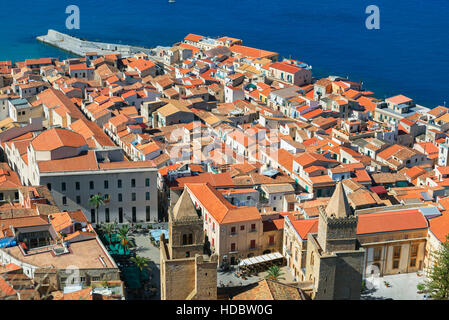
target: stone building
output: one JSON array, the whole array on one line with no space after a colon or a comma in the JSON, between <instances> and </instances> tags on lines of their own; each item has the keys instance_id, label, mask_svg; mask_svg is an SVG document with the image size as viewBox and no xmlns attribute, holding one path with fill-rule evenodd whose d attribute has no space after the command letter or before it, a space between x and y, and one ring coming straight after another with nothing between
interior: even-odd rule
<instances>
[{"instance_id":1,"label":"stone building","mask_svg":"<svg viewBox=\"0 0 449 320\"><path fill-rule=\"evenodd\" d=\"M312 298L330 300L349 299L353 300L360 299L364 257L364 250L360 245L357 239L356 235L358 220L358 216L354 214L349 204L341 182L337 186L337 187L326 208L320 207L318 226L318 234L309 234L307 247L306 266L306 281L312 281L314 286Z\"/></svg>"},{"instance_id":2,"label":"stone building","mask_svg":"<svg viewBox=\"0 0 449 320\"><path fill-rule=\"evenodd\" d=\"M187 191L184 191L174 206L169 209L169 239L165 239L164 235L161 236L160 244L161 256L160 270L161 274L161 300L217 300L217 262L218 260L216 255L208 256L203 254L204 250L204 243L203 220L195 208L193 203Z\"/></svg>"}]
</instances>

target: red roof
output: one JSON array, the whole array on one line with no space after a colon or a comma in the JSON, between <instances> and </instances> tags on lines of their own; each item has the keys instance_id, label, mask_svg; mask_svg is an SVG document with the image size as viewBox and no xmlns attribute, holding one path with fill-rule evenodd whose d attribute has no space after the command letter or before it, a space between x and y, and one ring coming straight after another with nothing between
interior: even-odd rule
<instances>
[{"instance_id":1,"label":"red roof","mask_svg":"<svg viewBox=\"0 0 449 320\"><path fill-rule=\"evenodd\" d=\"M380 186L372 186L371 185L370 190L376 193L377 194L386 194L387 192L387 191L384 186L378 185Z\"/></svg>"},{"instance_id":2,"label":"red roof","mask_svg":"<svg viewBox=\"0 0 449 320\"><path fill-rule=\"evenodd\" d=\"M449 234L449 214L447 211L443 212L442 216L437 217L430 220L430 229L433 234L442 242L446 242L446 238Z\"/></svg>"},{"instance_id":3,"label":"red roof","mask_svg":"<svg viewBox=\"0 0 449 320\"><path fill-rule=\"evenodd\" d=\"M273 68L277 69L290 73L295 73L302 69L293 65L279 62L276 62L272 64L271 63L270 68Z\"/></svg>"},{"instance_id":4,"label":"red roof","mask_svg":"<svg viewBox=\"0 0 449 320\"><path fill-rule=\"evenodd\" d=\"M428 227L427 221L423 215L419 210L416 209L412 210L407 210L384 212L375 213L359 215L359 218L357 230L357 235L368 234L385 232L420 229L423 229Z\"/></svg>"},{"instance_id":5,"label":"red roof","mask_svg":"<svg viewBox=\"0 0 449 320\"><path fill-rule=\"evenodd\" d=\"M408 210L362 214L358 216L357 235L372 234L377 233L409 230L424 229L428 227L427 221L421 212L416 209ZM297 220L290 218L291 223L302 239L307 239L308 233L318 233L318 218L311 219ZM445 220L446 226L449 221Z\"/></svg>"},{"instance_id":6,"label":"red roof","mask_svg":"<svg viewBox=\"0 0 449 320\"><path fill-rule=\"evenodd\" d=\"M186 40L194 42L197 42L201 40L202 38L203 40L203 36L194 34L189 34L183 39Z\"/></svg>"},{"instance_id":7,"label":"red roof","mask_svg":"<svg viewBox=\"0 0 449 320\"><path fill-rule=\"evenodd\" d=\"M302 240L308 239L307 238L308 234L311 233L317 233L318 231L318 224L319 218L315 218L313 219L295 220L291 219L291 223L294 228L298 233Z\"/></svg>"}]
</instances>

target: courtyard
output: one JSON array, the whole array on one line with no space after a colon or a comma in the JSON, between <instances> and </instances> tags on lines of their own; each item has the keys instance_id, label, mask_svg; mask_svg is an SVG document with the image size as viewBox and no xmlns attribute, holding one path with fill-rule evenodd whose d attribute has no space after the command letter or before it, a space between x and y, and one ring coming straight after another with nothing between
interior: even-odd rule
<instances>
[{"instance_id":1,"label":"courtyard","mask_svg":"<svg viewBox=\"0 0 449 320\"><path fill-rule=\"evenodd\" d=\"M418 293L417 286L420 283L424 282L425 277L418 273L403 273L405 274L388 275L381 277L368 278L366 282L368 288L361 296L361 300L383 300L387 299L400 300L425 300L426 298L425 294Z\"/></svg>"}]
</instances>

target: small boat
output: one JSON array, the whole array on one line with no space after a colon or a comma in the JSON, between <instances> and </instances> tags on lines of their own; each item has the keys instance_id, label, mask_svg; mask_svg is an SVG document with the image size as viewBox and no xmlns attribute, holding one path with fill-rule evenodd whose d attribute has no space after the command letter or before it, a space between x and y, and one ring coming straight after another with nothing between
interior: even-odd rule
<instances>
[{"instance_id":1,"label":"small boat","mask_svg":"<svg viewBox=\"0 0 449 320\"><path fill-rule=\"evenodd\" d=\"M177 1L173 0L170 0L167 2L171 3L175 3Z\"/></svg>"}]
</instances>

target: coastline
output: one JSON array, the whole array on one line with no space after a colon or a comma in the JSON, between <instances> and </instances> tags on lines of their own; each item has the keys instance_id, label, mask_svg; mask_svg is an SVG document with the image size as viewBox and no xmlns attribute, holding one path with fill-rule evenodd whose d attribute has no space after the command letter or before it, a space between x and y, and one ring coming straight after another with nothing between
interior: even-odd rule
<instances>
[{"instance_id":1,"label":"coastline","mask_svg":"<svg viewBox=\"0 0 449 320\"><path fill-rule=\"evenodd\" d=\"M56 31L52 29L49 29L47 35L37 36L36 40L41 44L47 45L54 48L67 53L76 57L83 57L86 52L97 52L101 54L115 53L119 52L125 57L129 56L136 53L140 50L148 54L154 48L148 48L137 46L123 44L99 42L100 41L92 41ZM76 44L67 46L58 45L57 42L64 43L57 39L47 38L53 33L59 35L66 39L78 41L79 48L84 44L88 47L90 44L92 47L82 52L75 50ZM314 78L326 77L332 75L338 75L338 73L333 73L324 69L318 68L319 71L314 75ZM377 96L384 96L384 98L389 95L394 95L394 89L387 93L387 89L380 89L381 94L377 94ZM113 50L107 50L114 46L117 47L129 49L129 53L123 54L123 52ZM437 105L432 105L426 106L417 103L417 106L422 108L433 109L437 107ZM369 91L380 85L367 86ZM347 74L348 79L354 79L351 74ZM102 46L107 48L102 51L100 48ZM375 97L378 91L374 90ZM399 89L395 91L401 91ZM366 90L365 84L364 86Z\"/></svg>"}]
</instances>

